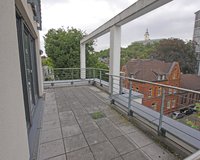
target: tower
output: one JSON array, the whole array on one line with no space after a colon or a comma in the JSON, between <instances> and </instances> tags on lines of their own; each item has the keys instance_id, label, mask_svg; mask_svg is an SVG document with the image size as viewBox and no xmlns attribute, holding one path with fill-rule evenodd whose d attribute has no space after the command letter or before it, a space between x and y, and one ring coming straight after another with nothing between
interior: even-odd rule
<instances>
[{"instance_id":1,"label":"tower","mask_svg":"<svg viewBox=\"0 0 200 160\"><path fill-rule=\"evenodd\" d=\"M195 19L194 32L193 39L196 44L195 51L195 53L197 61L197 73L199 77L200 75L200 10L196 12L195 15Z\"/></svg>"},{"instance_id":2,"label":"tower","mask_svg":"<svg viewBox=\"0 0 200 160\"><path fill-rule=\"evenodd\" d=\"M150 34L149 36L148 28L147 28L145 33L144 36L145 41L147 41L151 38L149 38Z\"/></svg>"}]
</instances>

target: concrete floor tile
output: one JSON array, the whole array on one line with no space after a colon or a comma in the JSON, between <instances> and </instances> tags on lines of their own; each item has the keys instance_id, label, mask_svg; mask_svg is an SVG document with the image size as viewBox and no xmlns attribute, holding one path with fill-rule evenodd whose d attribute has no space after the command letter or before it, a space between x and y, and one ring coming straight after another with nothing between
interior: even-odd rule
<instances>
[{"instance_id":1,"label":"concrete floor tile","mask_svg":"<svg viewBox=\"0 0 200 160\"><path fill-rule=\"evenodd\" d=\"M48 159L49 160L67 160L65 153L64 155L58 156Z\"/></svg>"},{"instance_id":2,"label":"concrete floor tile","mask_svg":"<svg viewBox=\"0 0 200 160\"><path fill-rule=\"evenodd\" d=\"M87 148L82 148L82 149L67 153L67 160L94 160L94 158L89 148L90 147L85 147Z\"/></svg>"},{"instance_id":3,"label":"concrete floor tile","mask_svg":"<svg viewBox=\"0 0 200 160\"><path fill-rule=\"evenodd\" d=\"M118 125L119 129L124 133L127 134L138 131L139 129L132 124L127 122L125 123L121 123L123 124Z\"/></svg>"},{"instance_id":4,"label":"concrete floor tile","mask_svg":"<svg viewBox=\"0 0 200 160\"><path fill-rule=\"evenodd\" d=\"M64 137L68 137L77 135L81 134L81 131L79 126L77 125L72 125L70 126L66 126L62 127L63 138Z\"/></svg>"},{"instance_id":5,"label":"concrete floor tile","mask_svg":"<svg viewBox=\"0 0 200 160\"><path fill-rule=\"evenodd\" d=\"M93 122L91 122L87 124L80 124L80 126L83 131L83 132L90 131L98 129L98 126Z\"/></svg>"},{"instance_id":6,"label":"concrete floor tile","mask_svg":"<svg viewBox=\"0 0 200 160\"><path fill-rule=\"evenodd\" d=\"M90 145L102 142L107 140L103 133L98 129L94 130L87 132L89 131L85 132L84 132L86 139L89 145Z\"/></svg>"},{"instance_id":7,"label":"concrete floor tile","mask_svg":"<svg viewBox=\"0 0 200 160\"><path fill-rule=\"evenodd\" d=\"M39 152L39 160L43 160L48 158L57 157L55 156L61 155L65 153L64 148L63 141L61 140L58 140L54 141L42 144L38 147L40 147Z\"/></svg>"},{"instance_id":8,"label":"concrete floor tile","mask_svg":"<svg viewBox=\"0 0 200 160\"><path fill-rule=\"evenodd\" d=\"M107 142L102 142L104 143L100 143L92 145L91 146L92 153L94 154L96 160L109 160L119 157L119 155L115 149L112 145L111 143Z\"/></svg>"},{"instance_id":9,"label":"concrete floor tile","mask_svg":"<svg viewBox=\"0 0 200 160\"><path fill-rule=\"evenodd\" d=\"M110 139L121 136L122 134L119 129L118 129L114 126L109 126L101 128L104 133L108 139Z\"/></svg>"},{"instance_id":10,"label":"concrete floor tile","mask_svg":"<svg viewBox=\"0 0 200 160\"><path fill-rule=\"evenodd\" d=\"M150 160L150 158L149 158L143 153L139 150L137 150L132 152L131 152L122 156L124 160Z\"/></svg>"},{"instance_id":11,"label":"concrete floor tile","mask_svg":"<svg viewBox=\"0 0 200 160\"><path fill-rule=\"evenodd\" d=\"M60 126L60 122L56 120L52 120L54 121L43 122L42 129L43 130L47 130L57 128L61 127Z\"/></svg>"},{"instance_id":12,"label":"concrete floor tile","mask_svg":"<svg viewBox=\"0 0 200 160\"><path fill-rule=\"evenodd\" d=\"M54 121L59 121L59 118L58 114L56 114L52 113L54 114L43 115L43 122Z\"/></svg>"},{"instance_id":13,"label":"concrete floor tile","mask_svg":"<svg viewBox=\"0 0 200 160\"><path fill-rule=\"evenodd\" d=\"M132 144L134 143L131 143L125 136L121 136L110 140L113 145L120 154L124 154L132 151L137 149L137 147Z\"/></svg>"},{"instance_id":14,"label":"concrete floor tile","mask_svg":"<svg viewBox=\"0 0 200 160\"><path fill-rule=\"evenodd\" d=\"M153 143L153 140L149 138L149 137L142 132L141 131L137 131L129 134L127 134L139 147L142 147L150 144Z\"/></svg>"},{"instance_id":15,"label":"concrete floor tile","mask_svg":"<svg viewBox=\"0 0 200 160\"><path fill-rule=\"evenodd\" d=\"M118 158L111 159L114 160L124 160L120 157L116 157Z\"/></svg>"},{"instance_id":16,"label":"concrete floor tile","mask_svg":"<svg viewBox=\"0 0 200 160\"><path fill-rule=\"evenodd\" d=\"M41 131L41 134L40 143L43 143L51 141L57 140L62 138L61 129L60 128L56 128L54 129L53 129Z\"/></svg>"},{"instance_id":17,"label":"concrete floor tile","mask_svg":"<svg viewBox=\"0 0 200 160\"><path fill-rule=\"evenodd\" d=\"M83 148L88 146L84 137L81 133L80 135L78 135L66 138L64 140L66 152L69 152Z\"/></svg>"},{"instance_id":18,"label":"concrete floor tile","mask_svg":"<svg viewBox=\"0 0 200 160\"><path fill-rule=\"evenodd\" d=\"M162 147L157 144L153 143L153 144L148 145L142 148L142 150L154 160L175 160L174 156L170 153L165 151L165 150L161 148Z\"/></svg>"},{"instance_id":19,"label":"concrete floor tile","mask_svg":"<svg viewBox=\"0 0 200 160\"><path fill-rule=\"evenodd\" d=\"M62 120L60 122L62 127L69 126L78 125L78 124L75 118L70 118L72 119Z\"/></svg>"}]
</instances>

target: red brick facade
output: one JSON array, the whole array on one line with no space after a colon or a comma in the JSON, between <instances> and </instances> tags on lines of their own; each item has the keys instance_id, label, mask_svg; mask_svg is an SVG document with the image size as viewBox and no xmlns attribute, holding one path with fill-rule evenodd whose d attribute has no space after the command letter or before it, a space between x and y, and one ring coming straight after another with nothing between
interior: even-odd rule
<instances>
[{"instance_id":1,"label":"red brick facade","mask_svg":"<svg viewBox=\"0 0 200 160\"><path fill-rule=\"evenodd\" d=\"M158 86L147 84L137 82L133 82L133 84L132 86L133 90L141 93L145 95L144 96L142 103L143 105L151 108L159 112L161 107L162 97L162 88ZM162 77L158 80L152 82L155 82L161 84L163 84L180 87L180 76L181 76L179 64L174 62L173 64L172 62L168 72L163 74L165 76L167 76L161 80L159 80L163 78ZM175 96L176 90L169 89L165 89L166 96L165 97L165 102L164 113L166 114L171 113L171 112L176 110L178 101L178 97L176 94ZM128 73L128 68L126 65L122 67L122 72L126 73L125 74L125 76L130 76L130 73ZM125 80L124 83L125 88L129 88L129 84L128 80ZM133 78L139 79L141 78L137 77L137 76ZM147 76L145 80L149 80ZM145 67L142 68L145 69ZM142 66L140 69L141 70Z\"/></svg>"}]
</instances>

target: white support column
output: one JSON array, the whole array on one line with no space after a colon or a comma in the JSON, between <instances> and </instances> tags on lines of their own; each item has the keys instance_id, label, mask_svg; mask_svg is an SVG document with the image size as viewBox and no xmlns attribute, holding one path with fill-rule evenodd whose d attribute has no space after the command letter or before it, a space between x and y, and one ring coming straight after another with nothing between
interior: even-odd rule
<instances>
[{"instance_id":1,"label":"white support column","mask_svg":"<svg viewBox=\"0 0 200 160\"><path fill-rule=\"evenodd\" d=\"M81 43L83 44L80 44L80 65L81 79L85 79L86 77L86 54L85 47L85 43Z\"/></svg>"},{"instance_id":2,"label":"white support column","mask_svg":"<svg viewBox=\"0 0 200 160\"><path fill-rule=\"evenodd\" d=\"M120 60L121 44L121 27L119 26L113 26L110 30L110 56L109 73L114 75L119 76L120 74ZM114 93L119 93L119 78L114 78L113 80L113 84L114 88L113 89ZM111 92L111 79L109 79L109 92Z\"/></svg>"}]
</instances>

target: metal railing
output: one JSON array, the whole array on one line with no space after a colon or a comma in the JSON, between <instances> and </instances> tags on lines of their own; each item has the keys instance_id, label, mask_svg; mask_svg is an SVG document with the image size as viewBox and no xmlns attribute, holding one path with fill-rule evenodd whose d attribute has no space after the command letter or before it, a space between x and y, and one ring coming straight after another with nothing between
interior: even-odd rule
<instances>
[{"instance_id":1,"label":"metal railing","mask_svg":"<svg viewBox=\"0 0 200 160\"><path fill-rule=\"evenodd\" d=\"M77 81L82 79L81 76L84 75L86 81L87 80L92 80L96 82L96 81L102 85L109 82L109 77L106 73L110 72L109 71L105 69L91 68L53 68L43 67L43 72L44 82L47 83L51 83L68 82L72 82Z\"/></svg>"},{"instance_id":2,"label":"metal railing","mask_svg":"<svg viewBox=\"0 0 200 160\"><path fill-rule=\"evenodd\" d=\"M141 80L123 76L110 75L108 70L92 68L87 68L83 69L77 68L53 68L55 69L46 70L44 71L45 83L66 83L70 82L72 84L77 81L86 81L84 80L92 81L98 83L102 86L106 86L110 88L109 90L112 103L120 104L125 112L126 111L129 116L139 119L142 119L142 123L144 122L157 131L158 134L166 136L169 134L184 142L188 145L194 147L192 148L200 149L200 92L196 91L173 86ZM81 79L81 74L85 75L85 79Z\"/></svg>"},{"instance_id":3,"label":"metal railing","mask_svg":"<svg viewBox=\"0 0 200 160\"><path fill-rule=\"evenodd\" d=\"M196 149L200 149L200 92L196 91L173 86L141 80L123 76L109 75L111 80L111 102L116 103L122 105L127 112L129 116L138 117L145 119L151 126L157 127L158 134L166 136L167 132L178 138L184 141L188 144L196 148Z\"/></svg>"}]
</instances>

